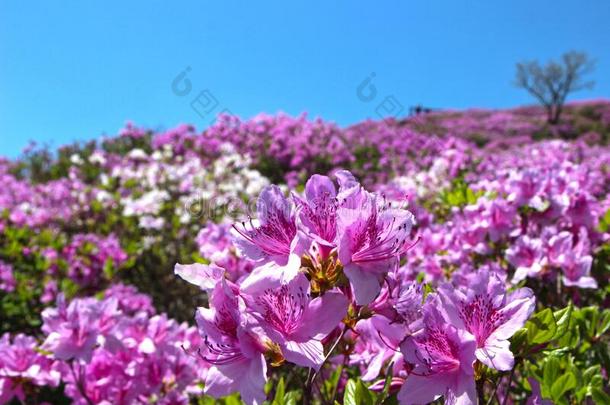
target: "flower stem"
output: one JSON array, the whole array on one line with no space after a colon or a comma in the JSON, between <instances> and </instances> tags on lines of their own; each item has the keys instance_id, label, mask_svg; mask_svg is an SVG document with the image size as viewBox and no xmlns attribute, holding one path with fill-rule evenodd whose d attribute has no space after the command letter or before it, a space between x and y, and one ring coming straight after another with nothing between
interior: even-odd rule
<instances>
[{"instance_id":1,"label":"flower stem","mask_svg":"<svg viewBox=\"0 0 610 405\"><path fill-rule=\"evenodd\" d=\"M94 405L93 400L89 399L87 395L84 387L82 381L82 375L81 370L79 365L79 374L78 378L74 369L74 364L73 360L70 360L69 365L77 388L82 397L84 398L88 405Z\"/></svg>"}]
</instances>

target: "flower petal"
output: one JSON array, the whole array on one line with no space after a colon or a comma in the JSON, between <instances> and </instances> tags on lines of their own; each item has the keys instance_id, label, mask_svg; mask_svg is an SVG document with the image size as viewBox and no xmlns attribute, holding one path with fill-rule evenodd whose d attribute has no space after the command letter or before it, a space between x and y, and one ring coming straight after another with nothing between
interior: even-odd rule
<instances>
[{"instance_id":1,"label":"flower petal","mask_svg":"<svg viewBox=\"0 0 610 405\"><path fill-rule=\"evenodd\" d=\"M509 338L518 330L522 328L526 321L534 311L535 307L535 300L533 292L528 288L523 288L516 291L507 297L508 304L503 308L499 312L505 317L506 321L495 330L490 336L490 338L500 340Z\"/></svg>"},{"instance_id":2,"label":"flower petal","mask_svg":"<svg viewBox=\"0 0 610 405\"><path fill-rule=\"evenodd\" d=\"M174 273L186 281L199 287L204 290L208 291L213 290L215 286L224 276L225 270L222 268L214 264L207 265L198 263L188 265L176 264L174 269Z\"/></svg>"},{"instance_id":3,"label":"flower petal","mask_svg":"<svg viewBox=\"0 0 610 405\"><path fill-rule=\"evenodd\" d=\"M311 300L303 316L301 327L295 332L295 336L304 340L311 339L321 339L325 337L335 328L339 325L342 319L346 316L349 303L346 297L342 293L330 291L320 297Z\"/></svg>"},{"instance_id":4,"label":"flower petal","mask_svg":"<svg viewBox=\"0 0 610 405\"><path fill-rule=\"evenodd\" d=\"M358 305L365 305L371 303L379 293L381 289L380 283L376 274L364 271L361 267L353 264L349 264L344 268L344 272L350 282L354 294L355 300Z\"/></svg>"},{"instance_id":5,"label":"flower petal","mask_svg":"<svg viewBox=\"0 0 610 405\"><path fill-rule=\"evenodd\" d=\"M475 354L478 360L489 367L501 371L512 370L514 363L514 357L510 349L510 342L507 340L499 340L491 342L490 343L489 338L484 347L476 349Z\"/></svg>"},{"instance_id":6,"label":"flower petal","mask_svg":"<svg viewBox=\"0 0 610 405\"><path fill-rule=\"evenodd\" d=\"M427 404L433 401L445 393L449 381L445 375L437 375L433 378L410 374L407 378L400 390L397 397L400 404L404 405L417 404Z\"/></svg>"},{"instance_id":7,"label":"flower petal","mask_svg":"<svg viewBox=\"0 0 610 405\"><path fill-rule=\"evenodd\" d=\"M324 361L324 351L322 343L316 340L311 340L304 342L286 341L283 348L283 353L286 360L298 365L305 367L311 367L318 370Z\"/></svg>"}]
</instances>

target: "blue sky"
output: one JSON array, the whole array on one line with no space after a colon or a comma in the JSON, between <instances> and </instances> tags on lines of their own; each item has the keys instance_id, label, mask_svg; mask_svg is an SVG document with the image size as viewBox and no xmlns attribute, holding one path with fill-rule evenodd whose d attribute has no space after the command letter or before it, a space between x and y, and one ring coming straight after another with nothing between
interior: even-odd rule
<instances>
[{"instance_id":1,"label":"blue sky","mask_svg":"<svg viewBox=\"0 0 610 405\"><path fill-rule=\"evenodd\" d=\"M535 58L546 60L571 49L584 50L598 60L595 89L575 94L575 99L610 97L610 45L610 2L601 0L581 2L556 0L495 2L449 1L310 1L306 2L162 1L98 1L34 2L3 0L0 4L0 155L16 157L30 139L56 146L75 140L83 140L115 133L128 120L154 128L168 128L185 121L204 129L216 113L224 109L245 118L264 112L308 113L345 125L376 116L379 104L393 95L394 111L420 103L435 108L504 107L530 103L528 95L511 85L516 61ZM357 96L357 87L371 74L376 93ZM173 80L186 69L191 91L181 79L172 89Z\"/></svg>"}]
</instances>

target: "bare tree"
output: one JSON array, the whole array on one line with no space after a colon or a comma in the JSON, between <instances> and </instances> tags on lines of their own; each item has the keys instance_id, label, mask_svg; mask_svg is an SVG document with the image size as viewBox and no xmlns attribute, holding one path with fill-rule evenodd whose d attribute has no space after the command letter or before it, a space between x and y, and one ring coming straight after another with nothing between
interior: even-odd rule
<instances>
[{"instance_id":1,"label":"bare tree","mask_svg":"<svg viewBox=\"0 0 610 405\"><path fill-rule=\"evenodd\" d=\"M515 85L526 90L538 100L546 108L548 124L558 124L568 93L593 87L594 81L584 81L583 77L594 70L595 62L582 52L571 51L562 55L560 62L550 61L542 67L538 61L530 61L517 64Z\"/></svg>"}]
</instances>

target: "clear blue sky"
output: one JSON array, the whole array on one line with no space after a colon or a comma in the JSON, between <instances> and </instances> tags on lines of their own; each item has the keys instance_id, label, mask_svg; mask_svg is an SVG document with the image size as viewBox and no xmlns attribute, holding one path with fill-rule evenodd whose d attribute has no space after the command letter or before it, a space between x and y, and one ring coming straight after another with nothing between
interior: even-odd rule
<instances>
[{"instance_id":1,"label":"clear blue sky","mask_svg":"<svg viewBox=\"0 0 610 405\"><path fill-rule=\"evenodd\" d=\"M260 112L297 114L304 111L346 125L376 115L376 106L391 94L405 108L418 103L433 107L506 107L530 102L526 94L511 85L516 61L534 58L545 60L572 49L583 50L598 60L595 89L577 94L575 98L610 97L610 1L568 1L376 1L241 2L225 1L103 1L36 2L1 0L0 5L0 155L16 156L30 139L56 146L75 140L82 140L115 133L128 120L155 128L168 128L185 121L204 129L213 116L200 117L189 105L196 98L200 112L214 106L199 94L206 89L219 104L210 115L225 108L246 119ZM361 101L356 95L357 86L372 72L377 95L371 102ZM180 97L172 91L173 78L189 66L190 93ZM184 82L179 82L178 91L184 90Z\"/></svg>"}]
</instances>

